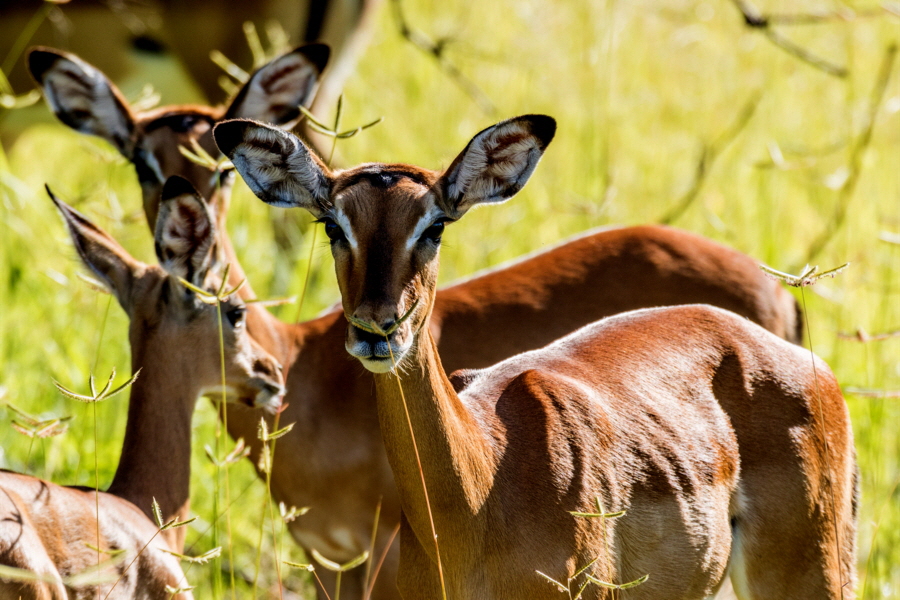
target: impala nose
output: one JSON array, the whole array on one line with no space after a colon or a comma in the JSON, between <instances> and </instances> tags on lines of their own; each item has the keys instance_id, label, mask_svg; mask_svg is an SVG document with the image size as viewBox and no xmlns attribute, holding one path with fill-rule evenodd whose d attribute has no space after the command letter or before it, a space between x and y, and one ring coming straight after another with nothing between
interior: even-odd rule
<instances>
[{"instance_id":1,"label":"impala nose","mask_svg":"<svg viewBox=\"0 0 900 600\"><path fill-rule=\"evenodd\" d=\"M253 369L255 376L250 379L250 385L257 390L253 400L253 406L272 411L276 410L281 406L285 392L283 372L280 363L269 356L259 358L254 362Z\"/></svg>"}]
</instances>

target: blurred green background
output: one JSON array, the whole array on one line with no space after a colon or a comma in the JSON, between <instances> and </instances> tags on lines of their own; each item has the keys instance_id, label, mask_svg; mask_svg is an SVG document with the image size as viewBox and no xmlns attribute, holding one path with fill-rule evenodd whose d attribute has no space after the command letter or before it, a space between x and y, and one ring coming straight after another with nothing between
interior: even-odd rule
<instances>
[{"instance_id":1,"label":"blurred green background","mask_svg":"<svg viewBox=\"0 0 900 600\"><path fill-rule=\"evenodd\" d=\"M446 233L441 274L445 283L596 226L656 222L678 212L673 224L726 243L775 268L798 273L817 239L828 240L813 262L824 269L851 262L845 273L803 291L813 349L831 365L847 391L862 474L862 500L859 533L860 593L867 599L900 597L900 336L865 342L840 336L861 329L873 335L900 330L900 62L886 63L889 48L900 40L899 5L811 0L757 3L760 13L825 14L817 22L749 28L735 4L724 0L585 1L501 0L486 2L403 0L408 25L439 44L441 61L464 74L462 85L431 55L402 38L391 1L377 14L372 41L345 88L343 122L347 128L384 116L384 122L336 146L336 166L372 161L409 162L432 168L446 166L477 131L503 118L534 111L550 114L560 123L557 136L525 190L504 206L476 211ZM92 367L103 378L114 365L124 377L128 365L127 318L117 305L79 280L80 264L43 188L44 183L112 234L138 259L154 261L133 168L106 143L73 132L52 120L43 101L31 108L2 112L0 176L0 399L42 417L73 415L67 434L33 444L8 425L13 414L0 408L0 467L31 473L59 483L93 485L93 456L99 457L101 487L107 485L115 471L126 414L124 396L100 405L97 447L91 434L92 413L59 395L51 380L85 391ZM279 280L269 210L238 181L228 220L229 233L258 294L300 294L308 265L312 228L298 229L301 259ZM237 571L252 581L264 488L246 462L231 469L232 497L247 489L232 509ZM200 401L196 419L192 509L200 517L187 536L195 554L211 547L212 488L202 484L215 472L201 449L214 438L215 412L208 401ZM196 100L199 94L173 59L141 55L134 59L140 68L116 84L133 100L150 81L166 103ZM311 281L300 316L310 318L339 298L322 232L312 248ZM847 70L843 77L830 74L774 44L785 39L822 60ZM262 579L268 594L277 587L271 536L264 536ZM213 566L196 566L189 572L200 598L207 597ZM304 598L312 593L307 573L293 570L284 583ZM285 320L297 318L297 304L272 309ZM305 561L296 546L285 544L285 560Z\"/></svg>"}]
</instances>

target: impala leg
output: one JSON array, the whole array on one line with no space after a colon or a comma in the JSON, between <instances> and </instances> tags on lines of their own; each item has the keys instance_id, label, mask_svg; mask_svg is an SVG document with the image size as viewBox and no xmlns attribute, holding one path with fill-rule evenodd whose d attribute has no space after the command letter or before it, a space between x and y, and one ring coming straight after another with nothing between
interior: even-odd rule
<instances>
[{"instance_id":1,"label":"impala leg","mask_svg":"<svg viewBox=\"0 0 900 600\"><path fill-rule=\"evenodd\" d=\"M850 600L855 597L852 585L855 581L853 566L853 527L852 510L841 511L842 489L837 489L835 495L839 507L837 523L842 543L839 549L834 536L835 520L832 516L830 495L820 494L818 499L812 499L804 478L787 476L783 468L777 473L760 473L743 477L742 487L749 490L741 511L735 519L730 575L735 594L741 600Z\"/></svg>"}]
</instances>

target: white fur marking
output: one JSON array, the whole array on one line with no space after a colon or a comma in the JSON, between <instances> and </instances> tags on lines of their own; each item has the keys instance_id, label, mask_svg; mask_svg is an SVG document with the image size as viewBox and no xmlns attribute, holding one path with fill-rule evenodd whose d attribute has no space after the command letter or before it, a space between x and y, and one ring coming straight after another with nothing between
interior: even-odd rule
<instances>
[{"instance_id":1,"label":"white fur marking","mask_svg":"<svg viewBox=\"0 0 900 600\"><path fill-rule=\"evenodd\" d=\"M421 237L425 230L432 226L437 218L442 214L441 210L433 206L426 214L420 218L415 227L413 232L406 242L405 247L407 251L410 251L415 245Z\"/></svg>"},{"instance_id":2,"label":"white fur marking","mask_svg":"<svg viewBox=\"0 0 900 600\"><path fill-rule=\"evenodd\" d=\"M342 230L352 249L357 249L358 247L357 239L355 237L349 218L343 212L336 208L331 214L334 220Z\"/></svg>"}]
</instances>

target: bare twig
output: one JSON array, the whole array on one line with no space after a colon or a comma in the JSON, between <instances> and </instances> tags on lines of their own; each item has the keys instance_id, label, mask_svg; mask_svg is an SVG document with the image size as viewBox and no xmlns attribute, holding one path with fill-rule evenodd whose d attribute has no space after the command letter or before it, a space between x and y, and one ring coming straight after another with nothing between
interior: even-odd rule
<instances>
[{"instance_id":1,"label":"bare twig","mask_svg":"<svg viewBox=\"0 0 900 600\"><path fill-rule=\"evenodd\" d=\"M871 16L869 12L875 11L879 14L885 14L889 12L886 8L880 12L876 9L861 11L855 14L851 11L841 12L802 14L764 14L760 12L747 0L731 0L742 14L745 23L748 27L759 30L777 47L806 63L828 74L838 77L845 77L848 72L846 68L821 58L778 33L772 27L776 25L791 25L819 23L836 20L849 20L850 15Z\"/></svg>"},{"instance_id":2,"label":"bare twig","mask_svg":"<svg viewBox=\"0 0 900 600\"><path fill-rule=\"evenodd\" d=\"M776 46L795 57L808 64L828 74L836 77L843 78L848 75L848 71L846 67L835 64L814 54L767 26L764 30L764 35Z\"/></svg>"},{"instance_id":3,"label":"bare twig","mask_svg":"<svg viewBox=\"0 0 900 600\"><path fill-rule=\"evenodd\" d=\"M900 330L893 331L879 334L870 334L860 327L855 332L851 333L843 332L838 332L838 337L842 339L858 341L859 342L865 343L873 341L881 341L900 337Z\"/></svg>"},{"instance_id":4,"label":"bare twig","mask_svg":"<svg viewBox=\"0 0 900 600\"><path fill-rule=\"evenodd\" d=\"M442 71L475 102L478 107L485 113L489 115L495 114L496 108L488 96L452 62L446 57L446 49L453 40L449 38L442 38L434 41L421 32L411 28L404 15L401 0L392 0L393 10L400 35L414 46L434 59Z\"/></svg>"},{"instance_id":5,"label":"bare twig","mask_svg":"<svg viewBox=\"0 0 900 600\"><path fill-rule=\"evenodd\" d=\"M735 120L727 130L711 143L702 147L691 186L679 199L673 208L660 219L661 224L670 225L681 217L694 202L698 196L713 164L718 157L736 138L749 122L755 112L761 98L761 92L756 92L745 104Z\"/></svg>"},{"instance_id":6,"label":"bare twig","mask_svg":"<svg viewBox=\"0 0 900 600\"><path fill-rule=\"evenodd\" d=\"M845 387L844 390L845 393L863 397L876 398L900 398L900 390L882 390L854 387Z\"/></svg>"},{"instance_id":7,"label":"bare twig","mask_svg":"<svg viewBox=\"0 0 900 600\"><path fill-rule=\"evenodd\" d=\"M886 49L870 99L866 125L851 151L848 177L839 191L837 205L834 212L825 229L813 242L809 248L804 262L811 263L825 247L845 221L849 204L855 190L861 172L863 155L870 143L873 132L878 110L882 103L891 75L897 52L897 45L893 44Z\"/></svg>"},{"instance_id":8,"label":"bare twig","mask_svg":"<svg viewBox=\"0 0 900 600\"><path fill-rule=\"evenodd\" d=\"M743 0L735 0L735 3L744 15L746 24L751 27L764 28L773 25L787 26L800 25L812 25L838 21L847 22L860 18L868 18L879 17L889 14L898 15L895 8L886 3L876 6L855 10L845 6L835 10L827 10L808 13L770 13L762 16L750 3Z\"/></svg>"}]
</instances>

